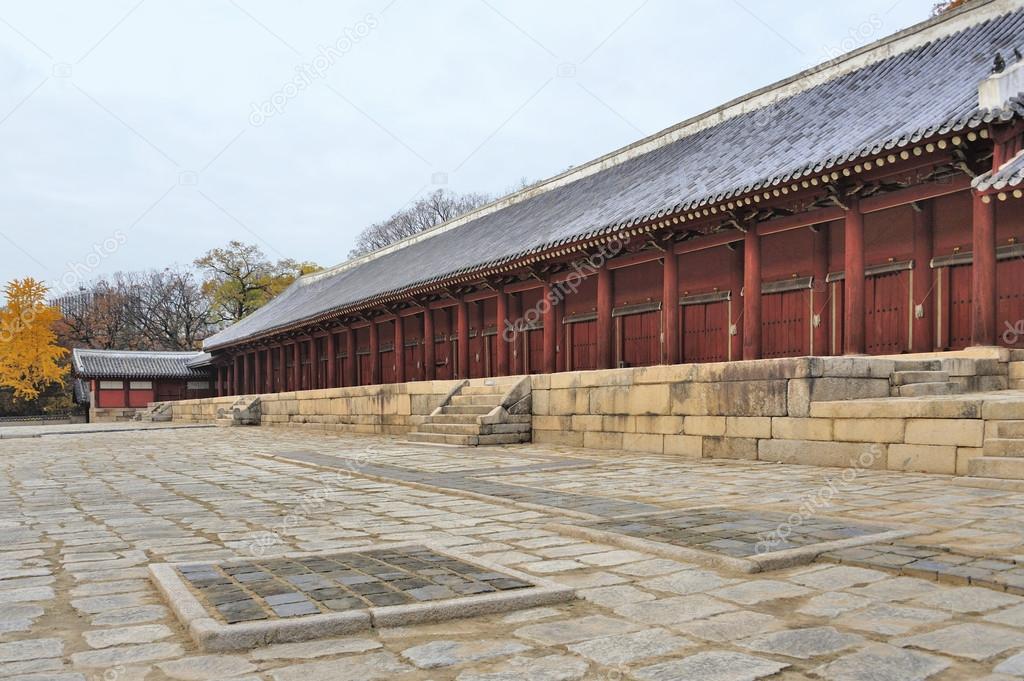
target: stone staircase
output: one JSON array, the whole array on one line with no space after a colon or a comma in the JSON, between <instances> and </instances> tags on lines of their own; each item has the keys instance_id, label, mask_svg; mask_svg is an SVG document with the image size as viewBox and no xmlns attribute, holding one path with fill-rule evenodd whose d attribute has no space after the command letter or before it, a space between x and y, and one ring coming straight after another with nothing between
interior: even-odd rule
<instances>
[{"instance_id":1,"label":"stone staircase","mask_svg":"<svg viewBox=\"0 0 1024 681\"><path fill-rule=\"evenodd\" d=\"M532 424L531 381L528 377L477 379L465 381L452 392L441 406L434 410L407 438L413 442L468 446L512 444L530 441Z\"/></svg>"},{"instance_id":2,"label":"stone staircase","mask_svg":"<svg viewBox=\"0 0 1024 681\"><path fill-rule=\"evenodd\" d=\"M1024 420L1016 419L986 421L983 455L971 461L969 465L969 476L976 477L1024 480ZM1024 409L1020 415L1024 418Z\"/></svg>"},{"instance_id":3,"label":"stone staircase","mask_svg":"<svg viewBox=\"0 0 1024 681\"><path fill-rule=\"evenodd\" d=\"M225 427L247 425L261 425L261 402L259 396L251 395L239 396L229 408L219 408L214 422L215 426Z\"/></svg>"},{"instance_id":4,"label":"stone staircase","mask_svg":"<svg viewBox=\"0 0 1024 681\"><path fill-rule=\"evenodd\" d=\"M1008 385L1006 366L995 359L981 359L957 357L926 360L913 360L897 361L895 368L890 377L890 395L896 397L914 397L963 394L1007 389Z\"/></svg>"},{"instance_id":5,"label":"stone staircase","mask_svg":"<svg viewBox=\"0 0 1024 681\"><path fill-rule=\"evenodd\" d=\"M150 403L144 410L137 411L133 420L144 422L169 422L173 419L171 404L167 402Z\"/></svg>"}]
</instances>

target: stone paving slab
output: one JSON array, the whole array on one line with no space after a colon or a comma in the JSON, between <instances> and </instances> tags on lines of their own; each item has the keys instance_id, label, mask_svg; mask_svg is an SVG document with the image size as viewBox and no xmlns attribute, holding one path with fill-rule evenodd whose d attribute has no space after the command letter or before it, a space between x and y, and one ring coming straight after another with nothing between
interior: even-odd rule
<instances>
[{"instance_id":1,"label":"stone paving slab","mask_svg":"<svg viewBox=\"0 0 1024 681\"><path fill-rule=\"evenodd\" d=\"M825 561L884 570L899 574L954 584L969 584L995 590L1024 595L1024 557L1002 556L981 556L948 548L915 543L911 541L896 541L870 544L823 553L818 559Z\"/></svg>"},{"instance_id":2,"label":"stone paving slab","mask_svg":"<svg viewBox=\"0 0 1024 681\"><path fill-rule=\"evenodd\" d=\"M417 544L398 544L324 553L298 554L262 559L239 559L217 562L150 565L151 577L201 649L208 651L238 650L275 642L300 641L356 632L378 626L391 626L472 616L562 602L575 598L573 590L537 577L532 577L467 555Z\"/></svg>"},{"instance_id":3,"label":"stone paving slab","mask_svg":"<svg viewBox=\"0 0 1024 681\"><path fill-rule=\"evenodd\" d=\"M600 521L553 524L551 528L572 535L638 550L644 550L669 558L692 561L747 573L767 571L809 563L826 551L914 534L919 530L911 527L900 528L815 516L793 523L793 514L783 512L716 507L708 507L636 515Z\"/></svg>"}]
</instances>

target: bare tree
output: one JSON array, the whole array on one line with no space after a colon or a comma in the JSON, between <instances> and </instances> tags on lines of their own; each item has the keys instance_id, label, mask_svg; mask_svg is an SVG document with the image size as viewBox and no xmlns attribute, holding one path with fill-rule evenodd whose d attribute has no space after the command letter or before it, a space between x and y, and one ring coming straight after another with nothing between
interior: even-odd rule
<instances>
[{"instance_id":1,"label":"bare tree","mask_svg":"<svg viewBox=\"0 0 1024 681\"><path fill-rule=\"evenodd\" d=\"M480 193L457 194L445 189L439 189L413 202L410 206L395 213L384 221L373 224L363 230L356 239L356 245L350 252L350 257L362 255L384 247L401 240L458 217L493 200L489 195Z\"/></svg>"}]
</instances>

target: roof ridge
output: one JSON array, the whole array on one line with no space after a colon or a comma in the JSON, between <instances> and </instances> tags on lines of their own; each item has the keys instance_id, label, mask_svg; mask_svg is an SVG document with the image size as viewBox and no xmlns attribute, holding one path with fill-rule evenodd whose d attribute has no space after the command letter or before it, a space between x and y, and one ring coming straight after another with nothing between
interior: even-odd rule
<instances>
[{"instance_id":1,"label":"roof ridge","mask_svg":"<svg viewBox=\"0 0 1024 681\"><path fill-rule=\"evenodd\" d=\"M702 123L719 124L728 119L790 97L859 69L912 50L939 38L948 36L1024 6L1022 0L972 0L957 9L935 16L836 57L742 95L598 157L495 200L457 217L360 256L297 278L293 285L303 286L348 270L507 207L573 182L699 132L707 126L695 127ZM788 92L777 92L812 76L827 73L827 77ZM777 98L746 109L738 108L777 93ZM937 31L919 43L920 34L945 24L946 31ZM898 50L884 51L884 47L902 41ZM861 58L864 62L850 63Z\"/></svg>"}]
</instances>

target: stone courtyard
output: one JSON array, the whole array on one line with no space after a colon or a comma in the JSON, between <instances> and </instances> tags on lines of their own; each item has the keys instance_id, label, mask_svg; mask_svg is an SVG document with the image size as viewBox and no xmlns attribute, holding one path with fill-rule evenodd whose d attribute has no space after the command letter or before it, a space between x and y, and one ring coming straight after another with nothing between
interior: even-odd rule
<instances>
[{"instance_id":1,"label":"stone courtyard","mask_svg":"<svg viewBox=\"0 0 1024 681\"><path fill-rule=\"evenodd\" d=\"M950 477L878 470L825 468L532 445L492 448L441 447L385 438L298 432L292 428L126 427L0 440L0 678L19 681L143 680L332 681L383 679L485 681L824 679L828 680L1009 679L1024 677L1024 524L1024 488L1011 483L966 487ZM477 570L475 562L575 589L576 600L497 613L400 626L377 626L352 634L217 653L202 652L151 579L149 565L220 563L230 568L188 568L181 572L216 582L220 604L266 569L280 584L238 609L262 619L301 617L313 606L289 606L288 577L316 608L351 606L361 592L325 580L408 571L392 598L409 602L457 584L470 590L520 588L522 584ZM790 551L850 539L855 545L806 553L792 564L750 573L716 565L716 555L747 557L760 542ZM609 541L586 540L571 529L601 527ZM665 556L674 545L698 549L692 561ZM375 554L358 548L383 545L429 546ZM434 555L447 550L469 557L466 563ZM292 553L322 553L327 558L292 560ZM641 536L650 550L628 544ZM902 529L898 539L877 534Z\"/></svg>"}]
</instances>

